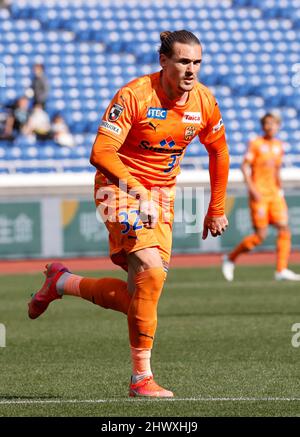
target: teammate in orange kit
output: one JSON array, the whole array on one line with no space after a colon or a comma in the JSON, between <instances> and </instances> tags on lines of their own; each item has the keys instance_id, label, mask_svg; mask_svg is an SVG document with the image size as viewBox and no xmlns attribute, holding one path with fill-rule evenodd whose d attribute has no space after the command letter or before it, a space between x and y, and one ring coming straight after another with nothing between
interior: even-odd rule
<instances>
[{"instance_id":1,"label":"teammate in orange kit","mask_svg":"<svg viewBox=\"0 0 300 437\"><path fill-rule=\"evenodd\" d=\"M84 278L72 274L59 262L47 266L46 280L40 291L36 293L29 304L29 318L36 318L45 311L49 303L65 294L79 296L105 308L113 309L127 315L132 362L132 375L129 396L172 397L173 393L161 387L154 381L150 365L151 352L157 323L157 306L166 276L171 252L174 196L176 177L179 172L179 164L189 143L197 135L208 150L210 163L211 197L203 228L203 240L207 237L209 231L213 236L222 235L228 224L224 209L229 163L224 126L217 102L208 89L196 80L202 58L202 49L199 40L191 32L183 31L163 32L161 36L160 59L161 71L135 79L118 91L105 113L92 149L91 162L97 169L95 180L95 202L109 232L110 255L113 262L128 271L128 282L112 278Z\"/></svg>"},{"instance_id":2,"label":"teammate in orange kit","mask_svg":"<svg viewBox=\"0 0 300 437\"><path fill-rule=\"evenodd\" d=\"M275 280L287 280L300 281L300 275L293 272L287 269L291 243L291 234L288 225L288 210L281 186L280 171L283 153L283 149L282 142L275 137L280 127L280 118L268 112L261 120L261 124L264 135L255 139L250 143L241 168L244 176L249 193L250 198L249 203L254 230L254 234L245 237L239 245L228 255L224 257L222 269L224 277L229 281L233 281L235 262L239 255L249 251L263 242L267 235L267 231L270 224L276 227L278 231L277 244L277 268L275 274Z\"/></svg>"}]
</instances>

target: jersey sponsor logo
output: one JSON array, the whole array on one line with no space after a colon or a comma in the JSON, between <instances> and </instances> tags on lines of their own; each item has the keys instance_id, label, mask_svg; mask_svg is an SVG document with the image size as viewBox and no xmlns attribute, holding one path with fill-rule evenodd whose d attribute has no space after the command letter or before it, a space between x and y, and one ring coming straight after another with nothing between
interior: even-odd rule
<instances>
[{"instance_id":1,"label":"jersey sponsor logo","mask_svg":"<svg viewBox=\"0 0 300 437\"><path fill-rule=\"evenodd\" d=\"M139 145L138 147L142 149L151 151L156 152L167 154L174 154L180 155L183 153L183 149L163 148L165 146L158 147L152 146L149 141L145 140L142 140ZM175 141L174 144L175 146Z\"/></svg>"},{"instance_id":2,"label":"jersey sponsor logo","mask_svg":"<svg viewBox=\"0 0 300 437\"><path fill-rule=\"evenodd\" d=\"M102 128L109 130L114 133L118 135L120 135L122 130L121 128L115 125L104 120L103 120L100 126Z\"/></svg>"},{"instance_id":3,"label":"jersey sponsor logo","mask_svg":"<svg viewBox=\"0 0 300 437\"><path fill-rule=\"evenodd\" d=\"M167 117L167 109L161 108L149 107L147 113L147 118L151 118L165 120Z\"/></svg>"},{"instance_id":4,"label":"jersey sponsor logo","mask_svg":"<svg viewBox=\"0 0 300 437\"><path fill-rule=\"evenodd\" d=\"M160 142L161 147L165 147L163 146L167 145L172 148L173 147L174 147L176 143L175 142L171 136L168 136L167 138L161 141Z\"/></svg>"},{"instance_id":5,"label":"jersey sponsor logo","mask_svg":"<svg viewBox=\"0 0 300 437\"><path fill-rule=\"evenodd\" d=\"M185 123L200 124L202 120L201 113L202 112L184 112L183 119L182 117L182 122Z\"/></svg>"},{"instance_id":6,"label":"jersey sponsor logo","mask_svg":"<svg viewBox=\"0 0 300 437\"><path fill-rule=\"evenodd\" d=\"M197 129L193 126L189 126L185 128L184 138L186 141L190 141L194 137L196 130Z\"/></svg>"},{"instance_id":7,"label":"jersey sponsor logo","mask_svg":"<svg viewBox=\"0 0 300 437\"><path fill-rule=\"evenodd\" d=\"M109 112L108 119L109 121L114 122L119 118L122 113L124 109L124 107L120 105L115 103L111 108Z\"/></svg>"},{"instance_id":8,"label":"jersey sponsor logo","mask_svg":"<svg viewBox=\"0 0 300 437\"><path fill-rule=\"evenodd\" d=\"M155 124L157 125L153 124L155 123L149 122L149 126L156 132L157 128L158 128L159 124Z\"/></svg>"},{"instance_id":9,"label":"jersey sponsor logo","mask_svg":"<svg viewBox=\"0 0 300 437\"><path fill-rule=\"evenodd\" d=\"M224 124L223 119L222 121L222 117L214 127L213 125L213 133L215 133L221 129L221 128Z\"/></svg>"}]
</instances>

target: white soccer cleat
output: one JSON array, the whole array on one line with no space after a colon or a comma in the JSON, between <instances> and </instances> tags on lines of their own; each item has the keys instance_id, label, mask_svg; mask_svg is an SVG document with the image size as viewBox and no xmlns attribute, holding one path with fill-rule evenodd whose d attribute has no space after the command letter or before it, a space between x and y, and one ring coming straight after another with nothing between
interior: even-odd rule
<instances>
[{"instance_id":1,"label":"white soccer cleat","mask_svg":"<svg viewBox=\"0 0 300 437\"><path fill-rule=\"evenodd\" d=\"M291 281L300 281L300 274L296 274L296 273L288 269L283 269L283 270L279 272L277 270L275 273L275 280L280 281L288 280Z\"/></svg>"},{"instance_id":2,"label":"white soccer cleat","mask_svg":"<svg viewBox=\"0 0 300 437\"><path fill-rule=\"evenodd\" d=\"M223 275L226 280L230 282L233 281L234 277L234 273L235 265L232 261L230 261L227 255L224 255L223 257L222 270Z\"/></svg>"}]
</instances>

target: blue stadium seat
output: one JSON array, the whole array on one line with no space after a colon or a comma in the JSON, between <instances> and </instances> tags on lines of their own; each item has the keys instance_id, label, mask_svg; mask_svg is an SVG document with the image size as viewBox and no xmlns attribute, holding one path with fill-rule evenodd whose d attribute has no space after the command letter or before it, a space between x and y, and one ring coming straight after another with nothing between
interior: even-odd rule
<instances>
[{"instance_id":1,"label":"blue stadium seat","mask_svg":"<svg viewBox=\"0 0 300 437\"><path fill-rule=\"evenodd\" d=\"M259 131L259 118L266 109L281 109L283 119L282 138L288 141L287 153L294 157L299 153L300 125L298 121L300 112L300 88L297 84L297 73L292 71L299 62L299 48L300 11L298 0L287 0L280 2L273 0L235 0L223 2L192 1L163 3L159 1L131 3L119 2L118 7L107 2L33 2L25 0L12 3L10 10L0 10L1 33L0 38L0 57L6 67L7 81L5 88L0 88L0 103L12 101L30 88L32 65L36 62L44 62L51 87L47 107L50 117L60 111L75 137L76 145L74 149L60 148L51 141L33 144L29 139L19 138L12 144L0 143L0 153L5 161L24 160L26 171L36 171L25 164L29 162L65 159L71 161L86 159L102 115L117 89L133 78L159 69L157 51L160 29L187 28L199 35L204 49L203 65L201 71L201 81L212 89L218 99L225 123L231 148L236 159L230 166L239 166L238 158L244 151L250 135ZM206 150L196 142L187 147L186 156L201 158L203 166L207 166ZM84 167L76 164L72 169L76 171ZM69 164L64 170L69 171L73 167Z\"/></svg>"}]
</instances>

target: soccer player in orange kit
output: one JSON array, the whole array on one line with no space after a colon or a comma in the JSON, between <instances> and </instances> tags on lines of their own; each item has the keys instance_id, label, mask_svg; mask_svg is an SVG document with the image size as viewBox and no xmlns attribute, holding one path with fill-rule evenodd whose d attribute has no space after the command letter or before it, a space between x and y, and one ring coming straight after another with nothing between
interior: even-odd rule
<instances>
[{"instance_id":1,"label":"soccer player in orange kit","mask_svg":"<svg viewBox=\"0 0 300 437\"><path fill-rule=\"evenodd\" d=\"M285 280L300 281L300 275L295 273L287 268L291 244L291 234L288 225L288 210L281 186L280 169L282 162L283 150L283 146L281 141L275 138L281 123L279 117L271 113L266 113L261 120L261 124L264 135L250 142L249 147L244 159L242 166L242 170L249 193L250 198L249 203L253 225L255 232L251 235L245 237L242 241L229 255L225 255L223 262L222 269L223 274L226 280L232 281L234 277L234 272L235 262L239 255L249 251L263 242L267 235L268 226L271 224L276 227L278 231L277 244L277 266L275 274L275 280Z\"/></svg>"},{"instance_id":2,"label":"soccer player in orange kit","mask_svg":"<svg viewBox=\"0 0 300 437\"><path fill-rule=\"evenodd\" d=\"M70 273L66 267L59 263L53 263L47 266L45 283L29 303L29 318L35 318L44 312L51 301L60 298L65 294L79 296L105 308L116 310L127 315L132 363L132 374L129 391L130 396L163 397L172 397L174 393L161 387L154 381L150 363L151 351L157 324L157 306L166 277L171 251L174 196L176 177L179 172L179 164L189 143L197 134L209 153L211 186L211 199L204 221L202 239L206 238L209 232L214 236L221 235L229 224L224 211L229 165L229 158L223 123L217 102L209 90L196 80L202 58L202 48L197 36L185 30L171 32L163 32L161 36L160 59L161 71L135 79L119 90L104 114L91 154L91 162L97 169L95 180L95 202L109 232L110 255L113 262L128 271L128 282L112 278L84 278ZM154 188L164 193L156 198Z\"/></svg>"}]
</instances>

